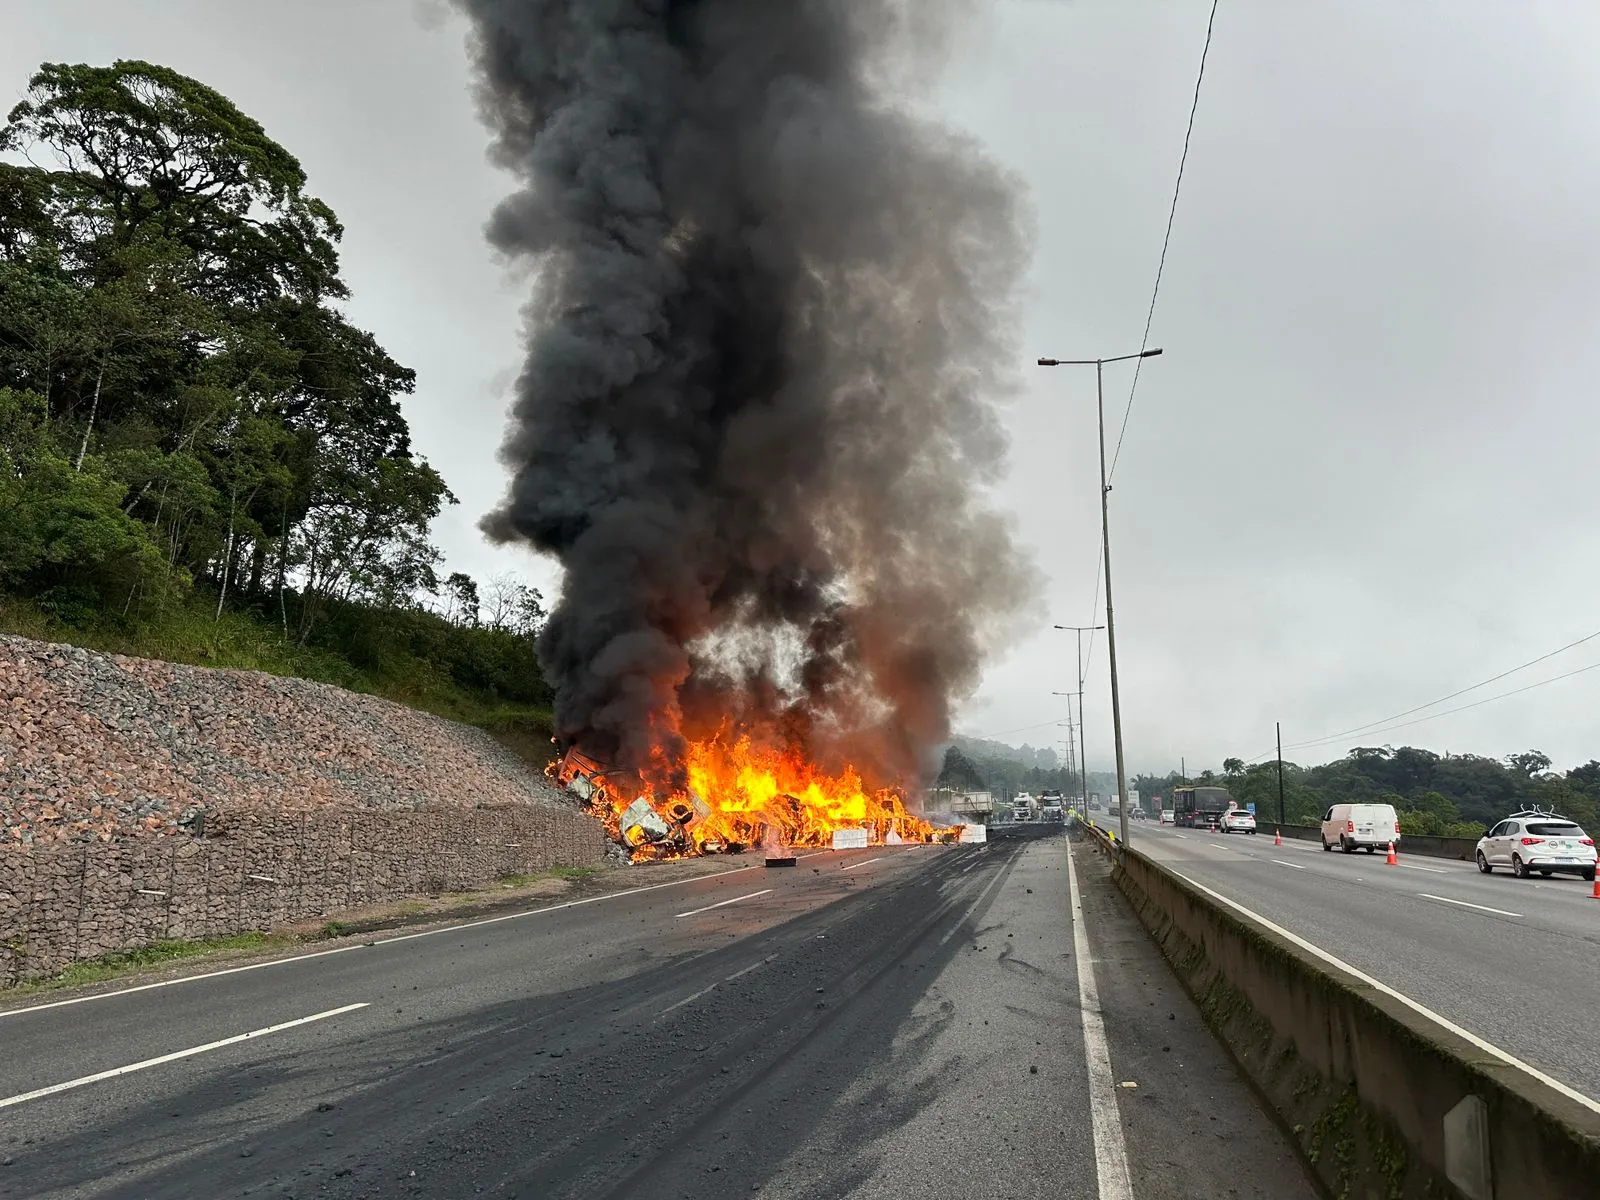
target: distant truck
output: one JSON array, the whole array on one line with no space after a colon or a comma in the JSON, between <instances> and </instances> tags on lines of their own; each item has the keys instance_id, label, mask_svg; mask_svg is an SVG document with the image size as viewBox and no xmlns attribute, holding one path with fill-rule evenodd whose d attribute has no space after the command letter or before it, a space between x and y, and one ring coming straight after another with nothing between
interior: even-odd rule
<instances>
[{"instance_id":1,"label":"distant truck","mask_svg":"<svg viewBox=\"0 0 1600 1200\"><path fill-rule=\"evenodd\" d=\"M1047 790L1042 792L1039 798L1040 812L1040 817L1042 821L1059 823L1063 820L1065 804L1063 793L1058 790Z\"/></svg>"},{"instance_id":2,"label":"distant truck","mask_svg":"<svg viewBox=\"0 0 1600 1200\"><path fill-rule=\"evenodd\" d=\"M1172 792L1174 821L1175 826L1193 828L1215 828L1220 824L1223 814L1237 805L1226 788L1207 786L1175 788Z\"/></svg>"},{"instance_id":3,"label":"distant truck","mask_svg":"<svg viewBox=\"0 0 1600 1200\"><path fill-rule=\"evenodd\" d=\"M1032 821L1034 814L1034 800L1029 792L1020 792L1013 798L1013 819L1019 822Z\"/></svg>"}]
</instances>

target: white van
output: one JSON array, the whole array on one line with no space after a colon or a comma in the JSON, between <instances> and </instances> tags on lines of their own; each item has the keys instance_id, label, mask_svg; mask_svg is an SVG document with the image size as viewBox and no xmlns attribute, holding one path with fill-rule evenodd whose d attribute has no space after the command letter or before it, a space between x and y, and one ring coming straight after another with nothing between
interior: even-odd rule
<instances>
[{"instance_id":1,"label":"white van","mask_svg":"<svg viewBox=\"0 0 1600 1200\"><path fill-rule=\"evenodd\" d=\"M1336 846L1350 854L1360 847L1371 853L1392 843L1398 846L1401 837L1398 816L1394 807L1388 804L1367 803L1363 804L1335 804L1327 810L1321 824L1321 840L1324 851L1331 851Z\"/></svg>"}]
</instances>

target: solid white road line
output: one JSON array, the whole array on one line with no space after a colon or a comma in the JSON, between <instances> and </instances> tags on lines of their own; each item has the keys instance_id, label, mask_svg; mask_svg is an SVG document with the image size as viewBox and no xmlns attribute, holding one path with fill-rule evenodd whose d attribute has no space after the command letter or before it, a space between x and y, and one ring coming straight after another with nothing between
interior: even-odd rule
<instances>
[{"instance_id":1,"label":"solid white road line","mask_svg":"<svg viewBox=\"0 0 1600 1200\"><path fill-rule=\"evenodd\" d=\"M883 861L882 856L846 865L840 869L844 871L852 870L859 867Z\"/></svg>"},{"instance_id":2,"label":"solid white road line","mask_svg":"<svg viewBox=\"0 0 1600 1200\"><path fill-rule=\"evenodd\" d=\"M760 960L725 977L722 982L731 982L771 962L777 957L776 953L764 957Z\"/></svg>"},{"instance_id":3,"label":"solid white road line","mask_svg":"<svg viewBox=\"0 0 1600 1200\"><path fill-rule=\"evenodd\" d=\"M1303 870L1307 869L1304 865L1291 863L1282 860L1272 859L1269 861L1294 869Z\"/></svg>"},{"instance_id":4,"label":"solid white road line","mask_svg":"<svg viewBox=\"0 0 1600 1200\"><path fill-rule=\"evenodd\" d=\"M0 1108L4 1108L196 1055L238 1043L347 1013L367 1007L368 1001L348 1005L141 1061L6 1098L0 1098Z\"/></svg>"},{"instance_id":5,"label":"solid white road line","mask_svg":"<svg viewBox=\"0 0 1600 1200\"><path fill-rule=\"evenodd\" d=\"M756 969L773 961L778 955L772 954L731 974L720 981L716 981L672 1004L657 1012L656 1020L704 996L721 984L731 982Z\"/></svg>"},{"instance_id":6,"label":"solid white road line","mask_svg":"<svg viewBox=\"0 0 1600 1200\"><path fill-rule=\"evenodd\" d=\"M1174 836L1181 839L1188 840L1189 836L1185 834L1179 833L1174 833Z\"/></svg>"},{"instance_id":7,"label":"solid white road line","mask_svg":"<svg viewBox=\"0 0 1600 1200\"><path fill-rule=\"evenodd\" d=\"M753 898L768 894L774 890L769 888L758 891L693 910L676 914L679 918L692 916Z\"/></svg>"},{"instance_id":8,"label":"solid white road line","mask_svg":"<svg viewBox=\"0 0 1600 1200\"><path fill-rule=\"evenodd\" d=\"M1203 893L1260 923L1308 953L1332 965L1402 1003L1506 1064L1523 1071L1593 1112L1600 1113L1600 1102L1551 1077L1428 1008L1404 994L1239 903L1180 872L1173 872Z\"/></svg>"},{"instance_id":9,"label":"solid white road line","mask_svg":"<svg viewBox=\"0 0 1600 1200\"><path fill-rule=\"evenodd\" d=\"M720 872L650 885L545 907L467 922L361 943L256 963L20 1008L0 1011L0 1019L55 1008L108 999L154 989L176 986L214 978L331 956L365 948L373 948L446 933L453 933L486 925L542 915L567 909L730 875L756 869L753 864Z\"/></svg>"},{"instance_id":10,"label":"solid white road line","mask_svg":"<svg viewBox=\"0 0 1600 1200\"><path fill-rule=\"evenodd\" d=\"M1441 896L1425 893L1417 893L1420 897L1479 910L1509 917L1520 917L1523 915L1517 913Z\"/></svg>"},{"instance_id":11,"label":"solid white road line","mask_svg":"<svg viewBox=\"0 0 1600 1200\"><path fill-rule=\"evenodd\" d=\"M1101 1010L1070 844L1067 851L1068 881L1080 1004L1090 1096L1093 1139L1100 1200L1133 1200L1126 1150Z\"/></svg>"},{"instance_id":12,"label":"solid white road line","mask_svg":"<svg viewBox=\"0 0 1600 1200\"><path fill-rule=\"evenodd\" d=\"M1410 863L1401 862L1396 865L1409 869L1433 873L1447 874L1451 872L1443 868L1428 867Z\"/></svg>"}]
</instances>

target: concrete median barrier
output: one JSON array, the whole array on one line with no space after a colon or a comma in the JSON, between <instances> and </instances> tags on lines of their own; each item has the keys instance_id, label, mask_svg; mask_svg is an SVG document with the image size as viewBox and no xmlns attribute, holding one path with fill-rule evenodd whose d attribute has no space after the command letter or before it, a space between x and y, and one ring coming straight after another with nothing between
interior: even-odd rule
<instances>
[{"instance_id":1,"label":"concrete median barrier","mask_svg":"<svg viewBox=\"0 0 1600 1200\"><path fill-rule=\"evenodd\" d=\"M1402 835L1396 849L1402 854L1473 861L1478 839L1428 835ZM1321 827L1288 824L1278 825L1268 820L1258 818L1262 831L1281 830L1283 838L1321 843Z\"/></svg>"},{"instance_id":2,"label":"concrete median barrier","mask_svg":"<svg viewBox=\"0 0 1600 1200\"><path fill-rule=\"evenodd\" d=\"M1332 1196L1394 1200L1453 1197L1469 1200L1563 1200L1600 1194L1600 1107L1294 936L1132 849L1115 847L1096 830L1089 833L1114 862L1114 879L1223 1043L1270 1104Z\"/></svg>"}]
</instances>

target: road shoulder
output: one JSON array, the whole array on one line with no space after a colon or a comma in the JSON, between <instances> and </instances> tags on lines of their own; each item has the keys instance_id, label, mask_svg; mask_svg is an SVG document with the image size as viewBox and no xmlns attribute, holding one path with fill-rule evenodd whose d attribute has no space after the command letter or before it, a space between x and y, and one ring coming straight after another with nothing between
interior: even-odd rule
<instances>
[{"instance_id":1,"label":"road shoulder","mask_svg":"<svg viewBox=\"0 0 1600 1200\"><path fill-rule=\"evenodd\" d=\"M1193 1197L1236 1197L1240 1200L1315 1200L1319 1195L1297 1153L1203 1021L1201 1015L1111 881L1109 861L1084 841L1073 846L1076 875L1088 929L1113 1069L1117 1082L1137 1085L1117 1088L1134 1193L1138 1200L1189 1200Z\"/></svg>"}]
</instances>

